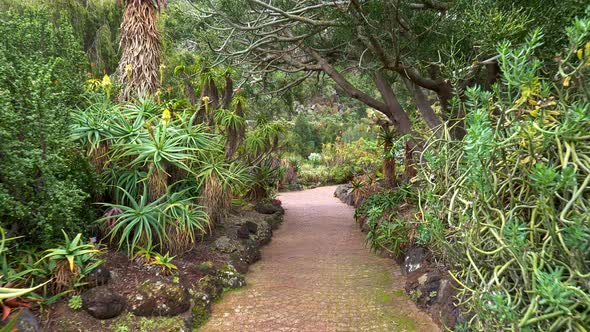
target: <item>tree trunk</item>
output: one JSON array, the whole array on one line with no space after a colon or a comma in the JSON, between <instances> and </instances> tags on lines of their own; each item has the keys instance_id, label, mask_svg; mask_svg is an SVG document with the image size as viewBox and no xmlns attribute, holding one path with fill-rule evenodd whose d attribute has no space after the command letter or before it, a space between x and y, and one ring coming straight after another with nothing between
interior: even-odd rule
<instances>
[{"instance_id":1,"label":"tree trunk","mask_svg":"<svg viewBox=\"0 0 590 332\"><path fill-rule=\"evenodd\" d=\"M413 96L414 102L418 110L429 127L432 130L436 137L441 137L442 129L442 122L439 117L434 111L431 105L426 96L423 92L421 87L415 85L408 80L404 78L404 83L409 91Z\"/></svg>"},{"instance_id":2,"label":"tree trunk","mask_svg":"<svg viewBox=\"0 0 590 332\"><path fill-rule=\"evenodd\" d=\"M374 81L385 103L386 107L381 110L392 122L397 130L402 134L410 134L412 130L412 125L407 113L403 109L391 87L391 86L385 79L379 71L374 76Z\"/></svg>"},{"instance_id":3,"label":"tree trunk","mask_svg":"<svg viewBox=\"0 0 590 332\"><path fill-rule=\"evenodd\" d=\"M161 59L161 45L156 23L158 12L153 2L144 0L127 0L120 30L121 38L120 42L121 56L118 69L119 79L121 86L120 100L126 101L136 97L146 97L156 93L160 85L159 74Z\"/></svg>"},{"instance_id":4,"label":"tree trunk","mask_svg":"<svg viewBox=\"0 0 590 332\"><path fill-rule=\"evenodd\" d=\"M393 156L389 157L393 145L391 141L386 139L384 142L384 149L383 172L384 184L386 188L394 188L396 181L396 164L395 160Z\"/></svg>"}]
</instances>

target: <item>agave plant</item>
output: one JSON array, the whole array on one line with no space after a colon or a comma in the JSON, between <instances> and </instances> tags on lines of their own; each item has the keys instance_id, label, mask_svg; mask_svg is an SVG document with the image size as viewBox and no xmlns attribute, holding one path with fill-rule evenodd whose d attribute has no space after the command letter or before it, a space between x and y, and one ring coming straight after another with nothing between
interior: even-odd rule
<instances>
[{"instance_id":1,"label":"agave plant","mask_svg":"<svg viewBox=\"0 0 590 332\"><path fill-rule=\"evenodd\" d=\"M107 174L106 183L114 189L114 201L119 204L129 204L128 197L125 192L129 193L133 197L138 197L143 191L148 174L148 173L138 168L132 169L117 167L111 168ZM121 192L120 188L125 189Z\"/></svg>"}]
</instances>

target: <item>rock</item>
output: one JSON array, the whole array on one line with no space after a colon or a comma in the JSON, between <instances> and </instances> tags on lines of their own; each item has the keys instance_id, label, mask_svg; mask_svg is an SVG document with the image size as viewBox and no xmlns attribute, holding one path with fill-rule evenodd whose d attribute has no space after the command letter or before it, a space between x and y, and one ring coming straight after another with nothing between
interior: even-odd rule
<instances>
[{"instance_id":1,"label":"rock","mask_svg":"<svg viewBox=\"0 0 590 332\"><path fill-rule=\"evenodd\" d=\"M208 275L215 275L216 271L212 262L211 261L207 261L201 263L194 266L193 265L192 271L198 274L203 276Z\"/></svg>"},{"instance_id":2,"label":"rock","mask_svg":"<svg viewBox=\"0 0 590 332\"><path fill-rule=\"evenodd\" d=\"M265 220L270 226L272 230L274 230L278 229L283 220L283 217L281 213L279 212L277 212L265 218Z\"/></svg>"},{"instance_id":3,"label":"rock","mask_svg":"<svg viewBox=\"0 0 590 332\"><path fill-rule=\"evenodd\" d=\"M466 321L469 317L465 316L455 304L455 298L457 285L447 273L443 272L437 268L424 264L421 268L409 273L407 277L405 289L411 298L419 307L428 311L436 322L441 325L453 330L457 323Z\"/></svg>"},{"instance_id":4,"label":"rock","mask_svg":"<svg viewBox=\"0 0 590 332\"><path fill-rule=\"evenodd\" d=\"M406 274L413 272L421 268L426 263L427 251L425 248L417 246L411 246L406 252L403 265L403 272Z\"/></svg>"},{"instance_id":5,"label":"rock","mask_svg":"<svg viewBox=\"0 0 590 332\"><path fill-rule=\"evenodd\" d=\"M263 220L259 222L258 226L258 230L254 238L260 245L265 245L269 243L271 239L272 235L272 230L269 224L264 220Z\"/></svg>"},{"instance_id":6,"label":"rock","mask_svg":"<svg viewBox=\"0 0 590 332\"><path fill-rule=\"evenodd\" d=\"M252 264L257 261L261 258L260 246L259 243L255 240L252 239L244 241L243 246L243 250L239 252L239 253L245 262L249 264Z\"/></svg>"},{"instance_id":7,"label":"rock","mask_svg":"<svg viewBox=\"0 0 590 332\"><path fill-rule=\"evenodd\" d=\"M338 185L335 191L334 196L338 198L344 203L350 205L354 205L354 198L352 192L352 184L348 183L346 184Z\"/></svg>"},{"instance_id":8,"label":"rock","mask_svg":"<svg viewBox=\"0 0 590 332\"><path fill-rule=\"evenodd\" d=\"M130 302L131 312L138 316L175 316L190 310L190 299L187 290L182 286L178 284L150 281L146 281L138 286L137 293L131 297Z\"/></svg>"},{"instance_id":9,"label":"rock","mask_svg":"<svg viewBox=\"0 0 590 332\"><path fill-rule=\"evenodd\" d=\"M35 315L27 308L24 308L20 310L14 310L8 317L5 321L0 321L0 329L14 319L16 319L15 329L19 332L42 332L40 325Z\"/></svg>"},{"instance_id":10,"label":"rock","mask_svg":"<svg viewBox=\"0 0 590 332\"><path fill-rule=\"evenodd\" d=\"M111 273L103 264L92 271L88 277L88 279L91 285L95 287L95 286L99 286L106 285L111 278Z\"/></svg>"},{"instance_id":11,"label":"rock","mask_svg":"<svg viewBox=\"0 0 590 332\"><path fill-rule=\"evenodd\" d=\"M236 271L237 271L242 274L244 274L248 272L249 268L249 266L244 257L239 253L232 253L230 257L230 264L235 267Z\"/></svg>"},{"instance_id":12,"label":"rock","mask_svg":"<svg viewBox=\"0 0 590 332\"><path fill-rule=\"evenodd\" d=\"M419 307L425 308L434 303L438 296L441 283L441 273L436 269L428 267L424 267L408 274L406 285L406 291L410 294L410 298L414 300Z\"/></svg>"},{"instance_id":13,"label":"rock","mask_svg":"<svg viewBox=\"0 0 590 332\"><path fill-rule=\"evenodd\" d=\"M237 237L241 239L248 239L250 236L250 232L246 224L242 224L242 225L238 227L237 232Z\"/></svg>"},{"instance_id":14,"label":"rock","mask_svg":"<svg viewBox=\"0 0 590 332\"><path fill-rule=\"evenodd\" d=\"M245 224L244 224L248 231L248 232L253 234L257 233L258 229L258 224L252 221L246 221Z\"/></svg>"},{"instance_id":15,"label":"rock","mask_svg":"<svg viewBox=\"0 0 590 332\"><path fill-rule=\"evenodd\" d=\"M202 278L198 281L197 286L197 290L204 293L209 294L212 300L218 300L223 291L223 286L219 282L216 276L209 275Z\"/></svg>"},{"instance_id":16,"label":"rock","mask_svg":"<svg viewBox=\"0 0 590 332\"><path fill-rule=\"evenodd\" d=\"M218 272L218 279L221 285L225 288L229 288L234 289L243 287L246 283L243 275L237 272L235 268L231 264L227 264L221 268Z\"/></svg>"},{"instance_id":17,"label":"rock","mask_svg":"<svg viewBox=\"0 0 590 332\"><path fill-rule=\"evenodd\" d=\"M82 308L92 316L98 319L110 319L119 316L125 308L126 304L126 299L105 286L99 286L89 290L82 294L82 298L83 304Z\"/></svg>"},{"instance_id":18,"label":"rock","mask_svg":"<svg viewBox=\"0 0 590 332\"><path fill-rule=\"evenodd\" d=\"M210 318L211 314L211 298L209 294L199 291L193 292L193 306L191 312L191 320L190 325L191 331L197 330L199 328Z\"/></svg>"},{"instance_id":19,"label":"rock","mask_svg":"<svg viewBox=\"0 0 590 332\"><path fill-rule=\"evenodd\" d=\"M282 214L284 213L284 209L278 204L274 204L270 201L261 201L256 204L254 208L256 212L263 214L273 214L279 212Z\"/></svg>"},{"instance_id":20,"label":"rock","mask_svg":"<svg viewBox=\"0 0 590 332\"><path fill-rule=\"evenodd\" d=\"M229 237L225 236L221 236L215 241L214 246L217 251L224 253L229 253L227 254L238 251L243 248L242 247L238 241L229 238Z\"/></svg>"}]
</instances>

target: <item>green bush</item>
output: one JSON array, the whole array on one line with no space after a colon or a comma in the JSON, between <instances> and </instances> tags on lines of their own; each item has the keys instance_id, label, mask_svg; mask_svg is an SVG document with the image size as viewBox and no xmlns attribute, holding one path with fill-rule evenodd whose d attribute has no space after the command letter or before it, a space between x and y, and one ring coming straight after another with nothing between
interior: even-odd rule
<instances>
[{"instance_id":1,"label":"green bush","mask_svg":"<svg viewBox=\"0 0 590 332\"><path fill-rule=\"evenodd\" d=\"M79 232L84 230L92 219L92 209L88 209L88 198L94 179L87 163L69 139L69 112L75 105L81 92L81 81L84 64L84 56L68 22L63 20L52 25L46 12L39 10L28 10L20 14L9 12L0 13L0 35L7 36L0 45L0 145L0 224L12 235L26 235L25 241L38 244L45 244L52 239L61 237L61 229L66 229L70 232Z\"/></svg>"},{"instance_id":2,"label":"green bush","mask_svg":"<svg viewBox=\"0 0 590 332\"><path fill-rule=\"evenodd\" d=\"M535 51L542 43L542 34L536 30L522 47L515 47L505 42L498 48L502 80L489 92L476 88L468 89L461 107L467 111L465 138L461 141L433 140L427 143L421 159L425 161L420 167L423 186L420 203L423 227L432 230L424 240L431 243L437 256L447 261L452 276L459 285L458 299L464 310L474 317L468 322L472 330L506 331L586 331L590 325L590 212L590 109L588 88L590 73L590 19L581 19L565 31L570 44L556 64L544 64L535 57ZM558 67L557 73L549 74L552 67Z\"/></svg>"}]
</instances>

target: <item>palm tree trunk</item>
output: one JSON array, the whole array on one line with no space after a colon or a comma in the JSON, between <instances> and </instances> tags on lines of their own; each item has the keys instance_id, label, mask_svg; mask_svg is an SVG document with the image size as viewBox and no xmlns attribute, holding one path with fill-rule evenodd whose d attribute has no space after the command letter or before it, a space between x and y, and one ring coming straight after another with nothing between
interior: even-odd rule
<instances>
[{"instance_id":1,"label":"palm tree trunk","mask_svg":"<svg viewBox=\"0 0 590 332\"><path fill-rule=\"evenodd\" d=\"M161 60L161 47L160 38L156 24L158 13L158 9L152 0L127 0L120 30L121 37L120 46L122 54L118 69L119 79L122 87L120 99L126 101L136 97L144 97L156 93L160 85L159 72Z\"/></svg>"}]
</instances>

